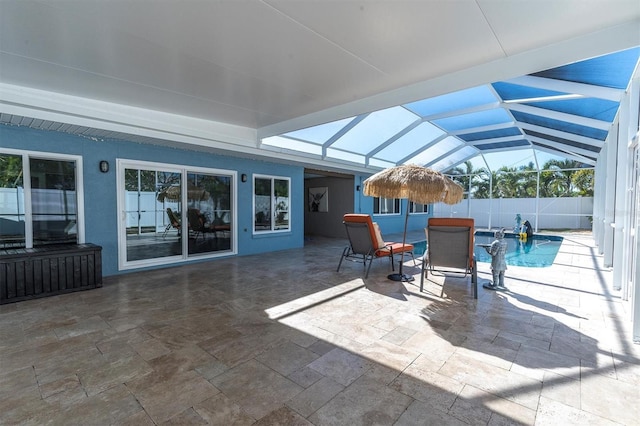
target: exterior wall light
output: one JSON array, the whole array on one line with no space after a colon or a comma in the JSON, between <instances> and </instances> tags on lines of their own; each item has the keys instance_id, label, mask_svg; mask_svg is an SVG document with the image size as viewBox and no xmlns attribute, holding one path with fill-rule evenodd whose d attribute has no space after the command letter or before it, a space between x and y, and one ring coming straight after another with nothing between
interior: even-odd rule
<instances>
[{"instance_id":1,"label":"exterior wall light","mask_svg":"<svg viewBox=\"0 0 640 426\"><path fill-rule=\"evenodd\" d=\"M106 173L109 171L109 165L108 161L104 160L101 160L99 164L99 168L101 172Z\"/></svg>"}]
</instances>

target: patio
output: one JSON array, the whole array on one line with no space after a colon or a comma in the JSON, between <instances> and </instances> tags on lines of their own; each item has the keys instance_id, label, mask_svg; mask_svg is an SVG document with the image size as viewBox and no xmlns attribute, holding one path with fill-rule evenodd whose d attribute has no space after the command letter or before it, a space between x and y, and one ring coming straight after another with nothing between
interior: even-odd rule
<instances>
[{"instance_id":1,"label":"patio","mask_svg":"<svg viewBox=\"0 0 640 426\"><path fill-rule=\"evenodd\" d=\"M367 425L458 424L636 424L639 417L640 346L632 344L628 307L611 288L612 273L603 267L590 233L567 233L554 265L548 268L508 267L505 280L510 292L500 293L479 289L479 299L474 301L468 279L446 277L444 298L439 298L439 287L429 282L424 293L418 292L419 269L407 261L404 272L417 274L414 284L387 281L388 261L376 260L365 283L361 264L346 262L339 273L334 272L345 240L311 238L303 249L224 259L178 267L107 277L101 289L0 306L0 424L30 425L261 424ZM488 263L479 263L480 284L490 278Z\"/></svg>"}]
</instances>

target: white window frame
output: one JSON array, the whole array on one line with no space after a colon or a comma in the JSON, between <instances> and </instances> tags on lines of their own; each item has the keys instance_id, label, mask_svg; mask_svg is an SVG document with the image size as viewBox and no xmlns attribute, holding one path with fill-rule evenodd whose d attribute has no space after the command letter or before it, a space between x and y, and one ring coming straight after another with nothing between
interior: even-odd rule
<instances>
[{"instance_id":1,"label":"white window frame","mask_svg":"<svg viewBox=\"0 0 640 426\"><path fill-rule=\"evenodd\" d=\"M85 244L85 223L83 175L83 160L82 156L47 152L42 151L20 150L4 148L0 148L0 153L10 155L22 156L25 221L25 248L29 249L33 248L33 228L31 188L31 176L30 159L56 160L65 161L74 161L76 166L75 174L77 213L76 211L77 244Z\"/></svg>"},{"instance_id":2,"label":"white window frame","mask_svg":"<svg viewBox=\"0 0 640 426\"><path fill-rule=\"evenodd\" d=\"M410 210L409 213L413 215L429 214L429 204L414 203L414 202L409 201ZM415 212L415 206L417 205L424 206L424 211Z\"/></svg>"},{"instance_id":3,"label":"white window frame","mask_svg":"<svg viewBox=\"0 0 640 426\"><path fill-rule=\"evenodd\" d=\"M291 217L292 196L291 187L291 178L283 176L260 174L254 174L252 181L252 225L253 235L267 235L285 233L290 233L292 228ZM256 197L255 193L256 187L256 179L270 179L272 183L271 188L271 217L270 223L271 229L267 230L256 230L255 222L256 208ZM288 182L289 202L289 212L288 210L289 219L288 228L284 229L274 229L275 225L276 201L274 194L275 186L274 180L284 180Z\"/></svg>"},{"instance_id":4,"label":"white window frame","mask_svg":"<svg viewBox=\"0 0 640 426\"><path fill-rule=\"evenodd\" d=\"M382 204L382 200L391 200L393 201L394 211L392 212L383 212L381 211L375 212L375 199L374 202L374 210L373 214L376 215L386 216L391 215L400 215L402 210L402 203L400 199L396 198L374 197L374 198L379 200L379 204L377 205L381 206ZM396 205L398 210L399 211L395 211Z\"/></svg>"}]
</instances>

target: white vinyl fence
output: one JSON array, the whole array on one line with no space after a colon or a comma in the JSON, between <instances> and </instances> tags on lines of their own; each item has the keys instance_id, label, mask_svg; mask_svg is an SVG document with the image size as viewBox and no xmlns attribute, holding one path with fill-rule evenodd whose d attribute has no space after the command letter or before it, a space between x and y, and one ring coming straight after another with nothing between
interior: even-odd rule
<instances>
[{"instance_id":1,"label":"white vinyl fence","mask_svg":"<svg viewBox=\"0 0 640 426\"><path fill-rule=\"evenodd\" d=\"M593 197L560 197L556 198L537 198L515 199L511 198L491 199L466 199L459 203L451 206L441 203L433 204L433 212L435 217L474 217L476 227L489 229L505 227L508 231L514 228L516 215L520 214L522 222L528 220L536 231L542 229L592 229L591 221L593 213Z\"/></svg>"}]
</instances>

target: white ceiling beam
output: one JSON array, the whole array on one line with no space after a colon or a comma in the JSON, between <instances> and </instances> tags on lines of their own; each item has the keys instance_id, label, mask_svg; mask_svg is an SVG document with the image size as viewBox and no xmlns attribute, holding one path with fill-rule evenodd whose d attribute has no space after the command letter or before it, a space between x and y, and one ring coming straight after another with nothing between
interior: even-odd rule
<instances>
[{"instance_id":1,"label":"white ceiling beam","mask_svg":"<svg viewBox=\"0 0 640 426\"><path fill-rule=\"evenodd\" d=\"M473 133L498 130L511 128L515 127L515 118L513 121L509 122L502 123L476 127L463 129L454 131L448 133L453 136L458 136Z\"/></svg>"},{"instance_id":2,"label":"white ceiling beam","mask_svg":"<svg viewBox=\"0 0 640 426\"><path fill-rule=\"evenodd\" d=\"M480 153L484 155L491 153L496 153L500 152L504 153L508 152L526 150L530 150L533 148L531 144L526 146L521 146L506 148L500 148L486 149L480 150Z\"/></svg>"},{"instance_id":3,"label":"white ceiling beam","mask_svg":"<svg viewBox=\"0 0 640 426\"><path fill-rule=\"evenodd\" d=\"M434 114L423 117L424 120L428 121L432 121L469 114L490 110L494 109L500 106L500 101L489 103L461 109L452 110L437 114Z\"/></svg>"},{"instance_id":4,"label":"white ceiling beam","mask_svg":"<svg viewBox=\"0 0 640 426\"><path fill-rule=\"evenodd\" d=\"M624 94L624 90L592 85L581 83L539 77L527 75L505 81L508 83L564 93L577 94L585 96L619 102Z\"/></svg>"},{"instance_id":5,"label":"white ceiling beam","mask_svg":"<svg viewBox=\"0 0 640 426\"><path fill-rule=\"evenodd\" d=\"M587 158L577 155L572 154L568 152L560 151L543 147L538 146L534 146L533 149L536 150L546 152L553 155L558 156L592 165L595 165L596 162L589 158Z\"/></svg>"},{"instance_id":6,"label":"white ceiling beam","mask_svg":"<svg viewBox=\"0 0 640 426\"><path fill-rule=\"evenodd\" d=\"M578 147L573 146L542 138L534 137L530 138L532 142L540 143L548 146L554 148L556 148L560 151L567 152L571 152L575 154L580 155L596 158L599 154L599 151L593 151Z\"/></svg>"},{"instance_id":7,"label":"white ceiling beam","mask_svg":"<svg viewBox=\"0 0 640 426\"><path fill-rule=\"evenodd\" d=\"M488 144L497 143L507 142L519 140L524 140L529 137L523 135L521 136L514 136L494 138L470 141L466 143L473 146L480 146Z\"/></svg>"},{"instance_id":8,"label":"white ceiling beam","mask_svg":"<svg viewBox=\"0 0 640 426\"><path fill-rule=\"evenodd\" d=\"M124 105L46 91L3 83L0 83L0 109L6 113L94 128L169 139L183 137L215 145L230 144L241 148L257 148L257 133L255 129L156 111Z\"/></svg>"},{"instance_id":9,"label":"white ceiling beam","mask_svg":"<svg viewBox=\"0 0 640 426\"><path fill-rule=\"evenodd\" d=\"M408 133L423 123L423 119L417 119L399 132L394 135L386 141L382 143L376 148L367 153L366 156L368 158L374 157L377 153L381 151L396 141L400 138Z\"/></svg>"},{"instance_id":10,"label":"white ceiling beam","mask_svg":"<svg viewBox=\"0 0 640 426\"><path fill-rule=\"evenodd\" d=\"M451 150L441 155L424 166L429 167L432 165L437 163L443 159L466 147L468 145L464 144L462 144Z\"/></svg>"},{"instance_id":11,"label":"white ceiling beam","mask_svg":"<svg viewBox=\"0 0 640 426\"><path fill-rule=\"evenodd\" d=\"M572 141L586 144L594 146L601 148L605 142L600 140L586 137L578 135L571 133L559 131L552 129L544 127L533 125L526 123L518 122L517 124L520 128L531 131ZM525 135L526 138L530 137L529 135Z\"/></svg>"},{"instance_id":12,"label":"white ceiling beam","mask_svg":"<svg viewBox=\"0 0 640 426\"><path fill-rule=\"evenodd\" d=\"M611 122L581 116L572 114L565 113L527 105L515 103L510 103L508 104L503 104L504 108L511 110L552 119L594 128L607 131L611 128Z\"/></svg>"},{"instance_id":13,"label":"white ceiling beam","mask_svg":"<svg viewBox=\"0 0 640 426\"><path fill-rule=\"evenodd\" d=\"M457 167L458 165L462 164L468 160L469 160L477 156L478 154L479 153L474 153L470 155L465 157L462 159L452 164L450 167L451 168Z\"/></svg>"},{"instance_id":14,"label":"white ceiling beam","mask_svg":"<svg viewBox=\"0 0 640 426\"><path fill-rule=\"evenodd\" d=\"M416 156L430 148L439 142L445 139L450 136L448 134L444 133L420 148L409 154L403 158L399 160L396 164L403 164L410 159Z\"/></svg>"}]
</instances>

